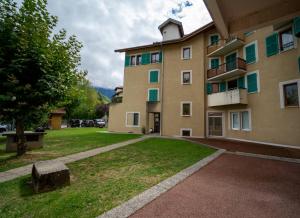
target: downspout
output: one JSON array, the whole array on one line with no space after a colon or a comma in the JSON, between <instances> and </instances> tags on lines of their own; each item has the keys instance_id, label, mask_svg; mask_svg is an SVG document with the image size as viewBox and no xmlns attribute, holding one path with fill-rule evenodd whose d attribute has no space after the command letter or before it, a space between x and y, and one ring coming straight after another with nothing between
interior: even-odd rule
<instances>
[{"instance_id":1,"label":"downspout","mask_svg":"<svg viewBox=\"0 0 300 218\"><path fill-rule=\"evenodd\" d=\"M160 87L161 93L161 105L160 122L160 136L164 135L163 134L163 107L164 109L163 104L163 95L164 91L163 93L164 84L163 86L164 80L164 61L165 57L164 59L163 44L161 40L160 47L162 56L161 71L160 75L161 75Z\"/></svg>"}]
</instances>

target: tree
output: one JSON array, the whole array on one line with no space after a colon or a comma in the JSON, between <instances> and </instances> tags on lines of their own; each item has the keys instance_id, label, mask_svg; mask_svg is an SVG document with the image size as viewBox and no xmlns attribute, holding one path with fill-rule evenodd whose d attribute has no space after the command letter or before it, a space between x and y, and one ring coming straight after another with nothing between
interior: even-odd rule
<instances>
[{"instance_id":1,"label":"tree","mask_svg":"<svg viewBox=\"0 0 300 218\"><path fill-rule=\"evenodd\" d=\"M25 127L29 124L38 124L44 116L60 102L67 98L68 90L76 84L79 76L78 69L80 62L80 48L83 46L77 41L75 35L68 38L65 30L61 30L57 33L54 33L58 18L49 14L46 8L47 0L24 0L19 9L13 0L1 0L0 3L0 102L0 118L8 120L16 119L16 131L18 140L17 155L23 155L26 151L26 140L24 134Z\"/></svg>"}]
</instances>

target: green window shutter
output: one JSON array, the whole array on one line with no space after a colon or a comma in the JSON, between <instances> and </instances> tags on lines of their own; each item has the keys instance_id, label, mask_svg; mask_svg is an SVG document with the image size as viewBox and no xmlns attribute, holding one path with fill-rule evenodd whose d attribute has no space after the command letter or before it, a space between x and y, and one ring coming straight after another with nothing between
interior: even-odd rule
<instances>
[{"instance_id":1,"label":"green window shutter","mask_svg":"<svg viewBox=\"0 0 300 218\"><path fill-rule=\"evenodd\" d=\"M294 26L294 30L295 36L300 37L300 17L296 17L293 22Z\"/></svg>"},{"instance_id":2,"label":"green window shutter","mask_svg":"<svg viewBox=\"0 0 300 218\"><path fill-rule=\"evenodd\" d=\"M150 53L143 53L142 56L142 65L150 64Z\"/></svg>"},{"instance_id":3,"label":"green window shutter","mask_svg":"<svg viewBox=\"0 0 300 218\"><path fill-rule=\"evenodd\" d=\"M126 55L125 58L125 67L131 66L130 65L130 56Z\"/></svg>"},{"instance_id":4,"label":"green window shutter","mask_svg":"<svg viewBox=\"0 0 300 218\"><path fill-rule=\"evenodd\" d=\"M247 64L254 63L256 60L256 53L255 48L256 50L255 44L252 44L250 45L245 48L246 56L246 62Z\"/></svg>"},{"instance_id":5,"label":"green window shutter","mask_svg":"<svg viewBox=\"0 0 300 218\"><path fill-rule=\"evenodd\" d=\"M256 73L252 73L254 74L247 75L247 81L248 93L258 92L256 91L258 90L257 83L257 75Z\"/></svg>"},{"instance_id":6,"label":"green window shutter","mask_svg":"<svg viewBox=\"0 0 300 218\"><path fill-rule=\"evenodd\" d=\"M150 90L149 91L149 101L152 102L158 101L158 90L156 89L152 89Z\"/></svg>"},{"instance_id":7,"label":"green window shutter","mask_svg":"<svg viewBox=\"0 0 300 218\"><path fill-rule=\"evenodd\" d=\"M245 81L244 77L240 77L239 79L238 77L238 87L244 89L245 87Z\"/></svg>"},{"instance_id":8,"label":"green window shutter","mask_svg":"<svg viewBox=\"0 0 300 218\"><path fill-rule=\"evenodd\" d=\"M207 83L207 94L211 94L212 92L212 84L211 83Z\"/></svg>"},{"instance_id":9,"label":"green window shutter","mask_svg":"<svg viewBox=\"0 0 300 218\"><path fill-rule=\"evenodd\" d=\"M222 82L219 84L219 88L220 92L222 92L226 91L226 82Z\"/></svg>"},{"instance_id":10,"label":"green window shutter","mask_svg":"<svg viewBox=\"0 0 300 218\"><path fill-rule=\"evenodd\" d=\"M158 79L159 75L158 71L150 71L150 83L158 83Z\"/></svg>"},{"instance_id":11,"label":"green window shutter","mask_svg":"<svg viewBox=\"0 0 300 218\"><path fill-rule=\"evenodd\" d=\"M219 59L217 58L213 59L211 59L211 69L217 69L219 66Z\"/></svg>"},{"instance_id":12,"label":"green window shutter","mask_svg":"<svg viewBox=\"0 0 300 218\"><path fill-rule=\"evenodd\" d=\"M279 52L278 39L278 33L275 33L269 36L265 39L266 47L266 53L267 57L269 57L273 55L275 55Z\"/></svg>"},{"instance_id":13,"label":"green window shutter","mask_svg":"<svg viewBox=\"0 0 300 218\"><path fill-rule=\"evenodd\" d=\"M161 51L159 54L159 62L162 63L163 57L163 53Z\"/></svg>"}]
</instances>

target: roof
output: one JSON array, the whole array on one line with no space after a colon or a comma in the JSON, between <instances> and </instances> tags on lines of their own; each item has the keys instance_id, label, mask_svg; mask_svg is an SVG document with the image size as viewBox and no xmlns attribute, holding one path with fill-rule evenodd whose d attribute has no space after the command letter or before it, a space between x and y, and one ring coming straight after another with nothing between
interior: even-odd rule
<instances>
[{"instance_id":1,"label":"roof","mask_svg":"<svg viewBox=\"0 0 300 218\"><path fill-rule=\"evenodd\" d=\"M126 48L120 49L115 50L115 52L125 52L130 51L147 48L152 48L157 47L162 45L173 44L186 41L187 40L210 28L214 27L214 23L212 22L209 23L199 28L191 33L184 35L182 38L170 40L158 42L155 42L151 44L139 46Z\"/></svg>"},{"instance_id":2,"label":"roof","mask_svg":"<svg viewBox=\"0 0 300 218\"><path fill-rule=\"evenodd\" d=\"M61 114L66 114L66 112L64 108L61 108L51 111L51 114L58 114L56 115Z\"/></svg>"},{"instance_id":3,"label":"roof","mask_svg":"<svg viewBox=\"0 0 300 218\"><path fill-rule=\"evenodd\" d=\"M181 38L182 37L184 36L184 32L183 27L181 22L171 18L168 19L159 26L158 27L158 28L160 31L162 35L164 33L162 32L164 27L171 23L172 23L178 26L179 28Z\"/></svg>"}]
</instances>

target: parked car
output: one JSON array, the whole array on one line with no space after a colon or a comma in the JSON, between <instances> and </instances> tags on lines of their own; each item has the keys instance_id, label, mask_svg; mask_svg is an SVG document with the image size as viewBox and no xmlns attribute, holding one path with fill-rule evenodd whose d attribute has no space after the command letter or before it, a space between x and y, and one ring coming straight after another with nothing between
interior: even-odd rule
<instances>
[{"instance_id":1,"label":"parked car","mask_svg":"<svg viewBox=\"0 0 300 218\"><path fill-rule=\"evenodd\" d=\"M73 119L71 120L70 121L70 126L73 127L81 127L81 120L77 119Z\"/></svg>"},{"instance_id":2,"label":"parked car","mask_svg":"<svg viewBox=\"0 0 300 218\"><path fill-rule=\"evenodd\" d=\"M92 120L83 120L81 126L84 127L94 127L94 121Z\"/></svg>"},{"instance_id":3,"label":"parked car","mask_svg":"<svg viewBox=\"0 0 300 218\"><path fill-rule=\"evenodd\" d=\"M0 133L7 131L8 131L8 126L9 125L5 124L0 123Z\"/></svg>"},{"instance_id":4,"label":"parked car","mask_svg":"<svg viewBox=\"0 0 300 218\"><path fill-rule=\"evenodd\" d=\"M105 127L106 123L105 120L101 119L95 119L95 126L101 128Z\"/></svg>"}]
</instances>

